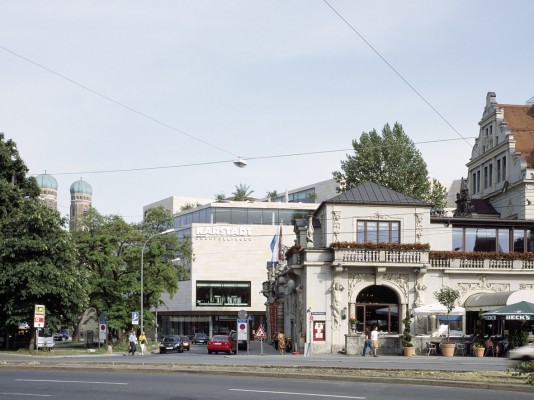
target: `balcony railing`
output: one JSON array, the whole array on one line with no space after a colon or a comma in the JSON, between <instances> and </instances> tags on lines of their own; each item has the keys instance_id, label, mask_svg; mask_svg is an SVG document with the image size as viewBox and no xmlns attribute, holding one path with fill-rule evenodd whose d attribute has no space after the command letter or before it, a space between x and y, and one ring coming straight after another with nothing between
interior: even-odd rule
<instances>
[{"instance_id":1,"label":"balcony railing","mask_svg":"<svg viewBox=\"0 0 534 400\"><path fill-rule=\"evenodd\" d=\"M481 269L504 270L534 270L534 259L520 259L516 260L510 259L463 259L455 258L441 259L435 258L437 259L430 259L430 268L437 269Z\"/></svg>"},{"instance_id":2,"label":"balcony railing","mask_svg":"<svg viewBox=\"0 0 534 400\"><path fill-rule=\"evenodd\" d=\"M386 250L376 249L372 250L362 249L354 249L340 248L338 249L334 249L335 254L334 259L339 262L348 263L375 263L398 264L411 264L409 265L424 263L428 263L428 251L410 250Z\"/></svg>"}]
</instances>

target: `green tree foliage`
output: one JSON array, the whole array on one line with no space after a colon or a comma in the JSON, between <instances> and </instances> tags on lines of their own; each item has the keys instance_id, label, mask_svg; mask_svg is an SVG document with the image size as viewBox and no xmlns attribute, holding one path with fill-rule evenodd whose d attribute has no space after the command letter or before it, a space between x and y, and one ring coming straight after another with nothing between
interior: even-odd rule
<instances>
[{"instance_id":1,"label":"green tree foliage","mask_svg":"<svg viewBox=\"0 0 534 400\"><path fill-rule=\"evenodd\" d=\"M276 199L278 196L278 192L275 190L271 191L267 191L266 193L266 197L272 201Z\"/></svg>"},{"instance_id":2,"label":"green tree foliage","mask_svg":"<svg viewBox=\"0 0 534 400\"><path fill-rule=\"evenodd\" d=\"M39 189L34 178L25 178L28 171L20 156L13 141L4 139L4 135L0 133L0 328L6 331L14 329L22 322L32 323L35 304L43 304L46 308L45 326L55 328L60 325L70 325L76 321L76 317L87 305L87 276L84 271L78 269L76 261L77 253L68 233L65 229L67 221L61 218L58 212L47 207L38 199Z\"/></svg>"},{"instance_id":3,"label":"green tree foliage","mask_svg":"<svg viewBox=\"0 0 534 400\"><path fill-rule=\"evenodd\" d=\"M426 199L432 206L435 209L442 209L446 207L447 189L436 179L432 179L431 188L429 195Z\"/></svg>"},{"instance_id":4,"label":"green tree foliage","mask_svg":"<svg viewBox=\"0 0 534 400\"><path fill-rule=\"evenodd\" d=\"M250 196L255 192L249 188L251 187L245 184L240 184L234 187L236 189L232 194L234 198L233 199L233 200L238 201L246 201L252 200L254 199Z\"/></svg>"},{"instance_id":5,"label":"green tree foliage","mask_svg":"<svg viewBox=\"0 0 534 400\"><path fill-rule=\"evenodd\" d=\"M218 202L224 202L222 201L226 200L226 195L223 193L219 193L215 195L215 200Z\"/></svg>"},{"instance_id":6,"label":"green tree foliage","mask_svg":"<svg viewBox=\"0 0 534 400\"><path fill-rule=\"evenodd\" d=\"M333 171L333 176L338 185L338 192L344 192L366 182L374 182L419 200L425 200L429 198L431 185L428 176L427 167L420 153L399 123L395 123L392 130L389 124L385 125L380 134L374 130L362 133L360 140L353 140L354 155L347 155L347 160L341 162L341 171Z\"/></svg>"},{"instance_id":7,"label":"green tree foliage","mask_svg":"<svg viewBox=\"0 0 534 400\"><path fill-rule=\"evenodd\" d=\"M186 261L191 259L191 250L188 240L178 240L175 234L159 235L159 233L168 229L173 222L169 212L161 208L149 210L143 223L129 226L120 216L102 216L94 209L84 216L82 223L85 229L73 233L80 255L80 268L86 269L91 277L90 305L97 313L106 312L109 326L120 331L129 328L131 321L131 311L140 311L141 277L141 253L145 244L143 265L144 295L143 308L148 311L144 314L145 327L154 323L149 309L162 305L160 298L165 291L174 296L177 290L179 280L187 278L188 274L183 267L172 262L177 256Z\"/></svg>"},{"instance_id":8,"label":"green tree foliage","mask_svg":"<svg viewBox=\"0 0 534 400\"><path fill-rule=\"evenodd\" d=\"M447 311L447 341L450 342L450 323L449 316L450 318L450 313L454 309L456 301L460 298L460 293L456 290L450 287L444 286L433 294L436 300L441 304L446 307Z\"/></svg>"}]
</instances>

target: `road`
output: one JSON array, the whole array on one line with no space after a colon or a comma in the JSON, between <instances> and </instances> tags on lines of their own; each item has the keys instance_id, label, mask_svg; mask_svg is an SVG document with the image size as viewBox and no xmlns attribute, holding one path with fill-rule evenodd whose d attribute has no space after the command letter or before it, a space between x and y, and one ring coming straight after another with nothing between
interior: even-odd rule
<instances>
[{"instance_id":1,"label":"road","mask_svg":"<svg viewBox=\"0 0 534 400\"><path fill-rule=\"evenodd\" d=\"M100 399L113 400L167 400L171 399L228 400L336 399L381 400L412 400L416 398L438 400L469 400L482 398L486 400L501 400L511 397L515 400L532 399L532 393L510 393L487 390L443 387L346 382L332 382L313 380L296 380L287 378L243 377L179 374L116 373L88 372L16 370L17 371L2 370L0 377L0 399L29 399L42 398L88 400Z\"/></svg>"},{"instance_id":2,"label":"road","mask_svg":"<svg viewBox=\"0 0 534 400\"><path fill-rule=\"evenodd\" d=\"M49 353L43 353L43 358L54 360L67 360L71 362L77 361L91 363L116 362L137 363L141 362L152 363L199 364L222 365L226 364L245 365L302 366L315 367L319 366L324 367L366 368L381 369L408 369L470 371L505 371L513 362L503 357L487 357L481 358L456 356L451 358L438 356L415 356L411 358L400 356L380 356L376 358L372 357L348 356L341 354L315 355L308 357L286 353L282 356L271 346L264 343L262 355L260 342L252 342L250 352L239 351L238 355L214 354L208 355L206 345L192 345L191 350L180 354L175 353L163 354L154 353L141 356L124 356L120 353L101 355L56 357L53 350ZM25 360L29 357L12 354L5 354L0 352L0 360Z\"/></svg>"}]
</instances>

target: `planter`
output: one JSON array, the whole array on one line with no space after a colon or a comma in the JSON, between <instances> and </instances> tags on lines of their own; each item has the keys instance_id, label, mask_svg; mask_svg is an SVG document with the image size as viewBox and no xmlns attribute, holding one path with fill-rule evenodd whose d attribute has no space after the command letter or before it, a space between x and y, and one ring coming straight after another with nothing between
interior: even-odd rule
<instances>
[{"instance_id":1,"label":"planter","mask_svg":"<svg viewBox=\"0 0 534 400\"><path fill-rule=\"evenodd\" d=\"M455 348L455 343L441 343L439 346L440 351L443 357L452 357L454 356Z\"/></svg>"},{"instance_id":2,"label":"planter","mask_svg":"<svg viewBox=\"0 0 534 400\"><path fill-rule=\"evenodd\" d=\"M482 357L484 356L485 348L483 347L479 347L481 348L475 348L473 349L473 353L475 357Z\"/></svg>"},{"instance_id":3,"label":"planter","mask_svg":"<svg viewBox=\"0 0 534 400\"><path fill-rule=\"evenodd\" d=\"M404 356L408 357L412 357L415 353L415 348L413 347L405 347L403 348Z\"/></svg>"},{"instance_id":4,"label":"planter","mask_svg":"<svg viewBox=\"0 0 534 400\"><path fill-rule=\"evenodd\" d=\"M351 323L350 327L351 329L351 333L354 333L352 334L356 333L356 329L357 327L356 323Z\"/></svg>"}]
</instances>

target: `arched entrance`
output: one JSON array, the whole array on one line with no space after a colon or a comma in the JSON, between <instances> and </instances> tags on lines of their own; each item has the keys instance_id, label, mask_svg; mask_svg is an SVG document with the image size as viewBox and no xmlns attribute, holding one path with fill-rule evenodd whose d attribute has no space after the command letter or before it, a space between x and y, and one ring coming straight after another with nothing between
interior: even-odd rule
<instances>
[{"instance_id":1,"label":"arched entrance","mask_svg":"<svg viewBox=\"0 0 534 400\"><path fill-rule=\"evenodd\" d=\"M393 290L385 286L374 285L365 288L357 295L355 307L356 307L356 317L358 321L358 330L363 331L368 326L377 325L379 331L391 333L400 333L400 324L399 311L401 309L398 296Z\"/></svg>"}]
</instances>

